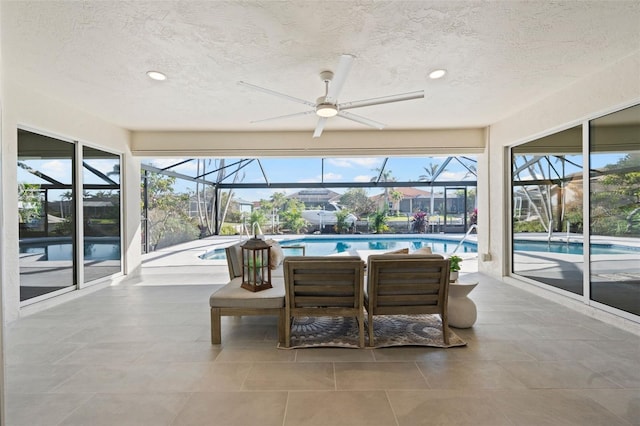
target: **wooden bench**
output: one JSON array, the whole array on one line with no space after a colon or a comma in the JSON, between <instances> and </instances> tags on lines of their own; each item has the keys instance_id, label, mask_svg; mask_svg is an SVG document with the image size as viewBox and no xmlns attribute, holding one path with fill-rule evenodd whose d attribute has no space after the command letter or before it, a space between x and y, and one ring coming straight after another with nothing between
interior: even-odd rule
<instances>
[{"instance_id":1,"label":"wooden bench","mask_svg":"<svg viewBox=\"0 0 640 426\"><path fill-rule=\"evenodd\" d=\"M284 330L285 320L284 316L285 298L285 290L282 265L272 270L272 288L254 293L240 287L242 279L241 248L242 242L225 248L225 252L229 271L230 282L213 293L210 297L209 301L211 312L211 344L221 344L221 316L254 316L271 315L278 316L278 338L280 343L284 343ZM295 247L301 249L304 255L304 247ZM284 245L282 248L291 248Z\"/></svg>"}]
</instances>

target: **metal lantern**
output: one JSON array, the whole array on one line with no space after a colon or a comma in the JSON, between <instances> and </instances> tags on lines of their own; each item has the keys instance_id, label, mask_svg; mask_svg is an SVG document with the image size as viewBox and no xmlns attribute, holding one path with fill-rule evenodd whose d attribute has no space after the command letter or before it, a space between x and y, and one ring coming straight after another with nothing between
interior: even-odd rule
<instances>
[{"instance_id":1,"label":"metal lantern","mask_svg":"<svg viewBox=\"0 0 640 426\"><path fill-rule=\"evenodd\" d=\"M242 282L241 287L250 291L255 292L267 289L272 288L271 281L271 271L269 267L270 251L272 247L263 240L255 236L241 246L242 264Z\"/></svg>"}]
</instances>

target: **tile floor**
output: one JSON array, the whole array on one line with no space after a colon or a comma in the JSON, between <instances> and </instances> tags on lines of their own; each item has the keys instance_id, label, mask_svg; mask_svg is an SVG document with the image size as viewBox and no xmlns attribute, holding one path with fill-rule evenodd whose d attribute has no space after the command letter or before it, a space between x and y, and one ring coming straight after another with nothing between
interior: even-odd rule
<instances>
[{"instance_id":1,"label":"tile floor","mask_svg":"<svg viewBox=\"0 0 640 426\"><path fill-rule=\"evenodd\" d=\"M147 259L141 276L11 323L6 332L6 354L7 425L110 425L322 426L511 425L640 425L640 337L611 326L484 275L474 274L480 283L470 295L479 307L478 321L472 329L453 330L469 343L466 347L449 349L403 348L369 350L339 349L277 350L276 320L269 317L223 318L223 345L210 345L208 295L228 279L224 264L182 267Z\"/></svg>"}]
</instances>

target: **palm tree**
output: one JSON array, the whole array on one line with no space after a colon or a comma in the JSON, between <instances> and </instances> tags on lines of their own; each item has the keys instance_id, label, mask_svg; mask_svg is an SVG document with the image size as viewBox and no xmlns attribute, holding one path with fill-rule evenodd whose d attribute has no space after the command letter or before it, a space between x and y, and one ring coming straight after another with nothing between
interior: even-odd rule
<instances>
[{"instance_id":1,"label":"palm tree","mask_svg":"<svg viewBox=\"0 0 640 426\"><path fill-rule=\"evenodd\" d=\"M394 182L397 180L392 175L392 171L390 170L383 171L383 169L379 168L371 169L377 172L377 175L371 178L370 182ZM385 186L384 191L385 209L388 209L389 201L389 188Z\"/></svg>"},{"instance_id":2,"label":"palm tree","mask_svg":"<svg viewBox=\"0 0 640 426\"><path fill-rule=\"evenodd\" d=\"M434 196L433 181L436 177L437 172L440 167L440 165L436 163L429 163L427 167L423 167L426 174L419 176L419 181L426 181L430 182L431 189L430 193L430 214L433 215L434 213Z\"/></svg>"},{"instance_id":3,"label":"palm tree","mask_svg":"<svg viewBox=\"0 0 640 426\"><path fill-rule=\"evenodd\" d=\"M399 205L400 201L404 198L404 194L400 191L399 191L394 188L390 191L390 192L389 196L393 202L395 210L396 210L396 215L398 215L399 211Z\"/></svg>"}]
</instances>

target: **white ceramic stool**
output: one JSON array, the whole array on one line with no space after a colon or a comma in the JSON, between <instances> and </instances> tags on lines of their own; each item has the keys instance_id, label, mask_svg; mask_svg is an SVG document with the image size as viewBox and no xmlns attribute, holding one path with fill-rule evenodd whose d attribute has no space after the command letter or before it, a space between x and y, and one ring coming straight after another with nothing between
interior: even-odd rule
<instances>
[{"instance_id":1,"label":"white ceramic stool","mask_svg":"<svg viewBox=\"0 0 640 426\"><path fill-rule=\"evenodd\" d=\"M475 304L468 296L478 283L461 283L457 282L449 284L448 315L448 320L449 326L457 328L468 328L473 326L477 318L477 309Z\"/></svg>"}]
</instances>

